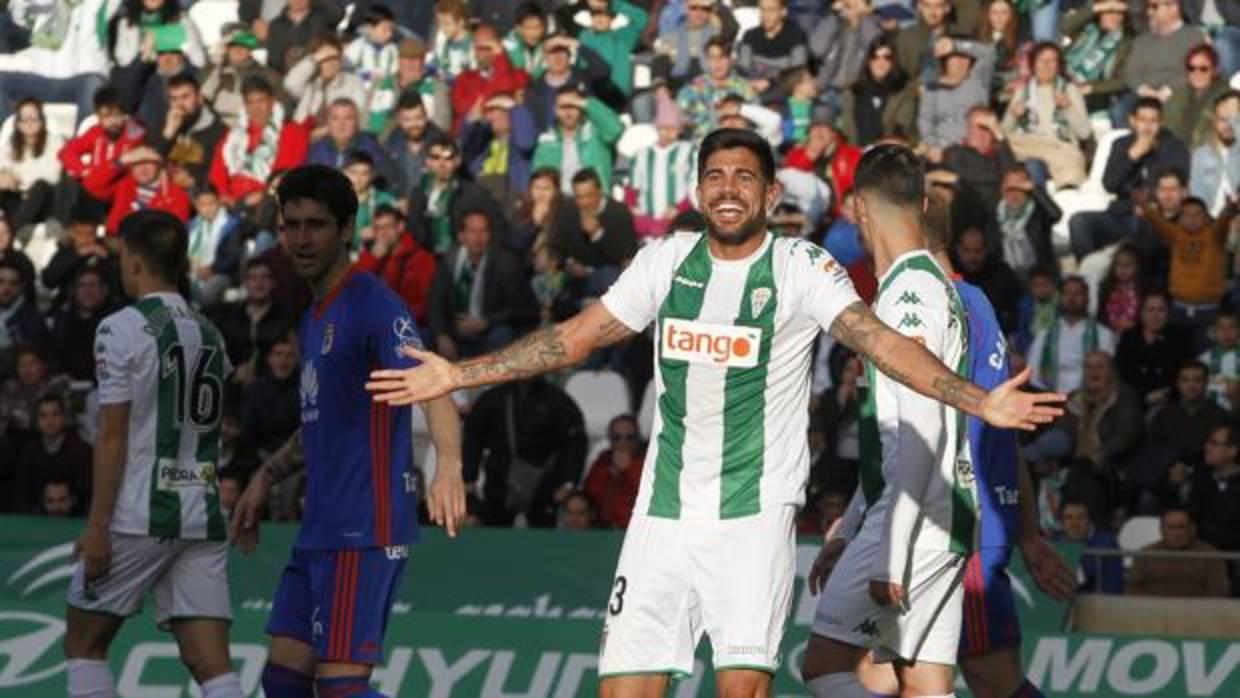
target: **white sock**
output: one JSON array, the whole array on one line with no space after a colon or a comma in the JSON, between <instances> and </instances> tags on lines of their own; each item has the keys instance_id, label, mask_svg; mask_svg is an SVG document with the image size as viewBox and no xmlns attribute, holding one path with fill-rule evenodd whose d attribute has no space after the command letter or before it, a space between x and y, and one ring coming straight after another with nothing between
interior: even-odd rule
<instances>
[{"instance_id":1,"label":"white sock","mask_svg":"<svg viewBox=\"0 0 1240 698\"><path fill-rule=\"evenodd\" d=\"M244 694L238 676L235 672L229 672L215 677L200 685L201 690L204 698L243 698Z\"/></svg>"},{"instance_id":2,"label":"white sock","mask_svg":"<svg viewBox=\"0 0 1240 698\"><path fill-rule=\"evenodd\" d=\"M67 669L68 697L73 698L118 698L112 674L106 661L78 659L69 659L67 663Z\"/></svg>"},{"instance_id":3,"label":"white sock","mask_svg":"<svg viewBox=\"0 0 1240 698\"><path fill-rule=\"evenodd\" d=\"M859 681L854 673L848 672L842 672L824 675L807 682L807 686L815 698L870 698L870 694Z\"/></svg>"}]
</instances>

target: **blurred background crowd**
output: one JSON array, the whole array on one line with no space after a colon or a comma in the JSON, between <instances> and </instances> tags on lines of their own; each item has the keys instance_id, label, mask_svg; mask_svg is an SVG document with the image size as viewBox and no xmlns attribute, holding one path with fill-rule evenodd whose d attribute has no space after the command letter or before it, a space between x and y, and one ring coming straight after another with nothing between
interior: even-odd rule
<instances>
[{"instance_id":1,"label":"blurred background crowd","mask_svg":"<svg viewBox=\"0 0 1240 698\"><path fill-rule=\"evenodd\" d=\"M151 207L172 211L189 225L191 275L185 291L222 329L233 364L219 484L227 506L261 462L299 427L299 353L295 327L311 299L281 248L272 193L283 172L302 163L326 163L348 174L361 203L355 226L356 265L381 277L414 309L427 345L450 358L476 356L597 301L642 244L677 231L703 228L694 206L696 142L716 126L754 128L775 146L784 193L771 229L820 242L846 267L863 296L876 290L849 206L853 171L864 149L877 142L904 142L925 157L938 225L950 226L955 271L984 290L996 308L1015 366L1032 366L1035 385L1071 394L1066 415L1024 442L1045 532L1101 549L1127 543L1171 550L1240 551L1240 333L1234 217L1240 180L1240 3L1229 0L395 0L7 0L0 23L0 512L79 515L89 502L94 413L94 332L100 320L123 303L112 236L125 214ZM460 396L471 521L478 525L624 528L632 511L653 412L650 338L646 336L592 357L579 371ZM866 389L859 362L823 334L814 361L811 442L814 463L800 530L821 533L841 513L857 483L857 407ZM1221 560L1140 559L1126 572L1119 557L1085 558L1081 588L1104 593L1226 595L1240 587ZM301 502L296 478L275 491L269 513L276 520L297 519Z\"/></svg>"}]
</instances>

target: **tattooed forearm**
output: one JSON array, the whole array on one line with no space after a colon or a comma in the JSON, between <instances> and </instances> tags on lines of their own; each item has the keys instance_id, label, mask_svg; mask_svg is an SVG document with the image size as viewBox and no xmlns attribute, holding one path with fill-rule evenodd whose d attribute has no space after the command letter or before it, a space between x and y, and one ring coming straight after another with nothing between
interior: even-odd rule
<instances>
[{"instance_id":1,"label":"tattooed forearm","mask_svg":"<svg viewBox=\"0 0 1240 698\"><path fill-rule=\"evenodd\" d=\"M846 346L871 361L876 369L893 379L921 393L972 414L978 414L985 394L982 390L950 370L922 345L889 328L864 303L856 302L844 309L832 324L831 334Z\"/></svg>"},{"instance_id":2,"label":"tattooed forearm","mask_svg":"<svg viewBox=\"0 0 1240 698\"><path fill-rule=\"evenodd\" d=\"M460 363L458 368L463 388L526 378L570 365L569 354L562 337L560 326L549 326L532 333L499 351Z\"/></svg>"},{"instance_id":3,"label":"tattooed forearm","mask_svg":"<svg viewBox=\"0 0 1240 698\"><path fill-rule=\"evenodd\" d=\"M304 450L300 428L290 437L288 441L263 464L262 470L273 484L278 483L305 467Z\"/></svg>"},{"instance_id":4,"label":"tattooed forearm","mask_svg":"<svg viewBox=\"0 0 1240 698\"><path fill-rule=\"evenodd\" d=\"M618 320L613 318L604 321L598 327L595 333L596 346L600 348L614 344L629 338L636 334L627 326Z\"/></svg>"}]
</instances>

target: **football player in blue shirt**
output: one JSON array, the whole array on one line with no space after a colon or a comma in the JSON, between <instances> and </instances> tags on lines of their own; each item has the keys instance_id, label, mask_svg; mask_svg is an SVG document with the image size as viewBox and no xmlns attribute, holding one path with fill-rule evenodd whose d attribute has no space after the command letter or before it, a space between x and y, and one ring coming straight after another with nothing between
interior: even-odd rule
<instances>
[{"instance_id":1,"label":"football player in blue shirt","mask_svg":"<svg viewBox=\"0 0 1240 698\"><path fill-rule=\"evenodd\" d=\"M303 459L305 467L305 510L301 528L279 584L267 628L271 643L261 683L267 698L311 698L315 696L380 697L368 684L372 667L381 661L386 625L410 548L416 538L418 497L411 447L411 410L371 401L364 387L371 369L416 366L399 349L422 346L415 319L402 300L373 275L353 270L348 253L358 203L349 180L336 169L311 165L289 171L277 186L281 237L298 274L310 284L316 300L301 320L299 332L303 358L300 386L302 428L254 477L233 513L233 538L246 550L257 542L257 518L273 484L288 476ZM464 513L459 420L453 403L446 397L423 404L437 454L437 474L428 494L430 516L453 536Z\"/></svg>"}]
</instances>

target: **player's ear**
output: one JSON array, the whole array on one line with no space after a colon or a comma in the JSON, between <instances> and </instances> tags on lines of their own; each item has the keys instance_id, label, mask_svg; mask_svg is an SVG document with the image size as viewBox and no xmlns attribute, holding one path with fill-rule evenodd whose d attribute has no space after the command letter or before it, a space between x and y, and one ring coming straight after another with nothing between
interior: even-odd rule
<instances>
[{"instance_id":1,"label":"player's ear","mask_svg":"<svg viewBox=\"0 0 1240 698\"><path fill-rule=\"evenodd\" d=\"M767 188L765 206L767 214L771 215L781 200L783 195L783 189L782 185L777 178L769 182Z\"/></svg>"}]
</instances>

